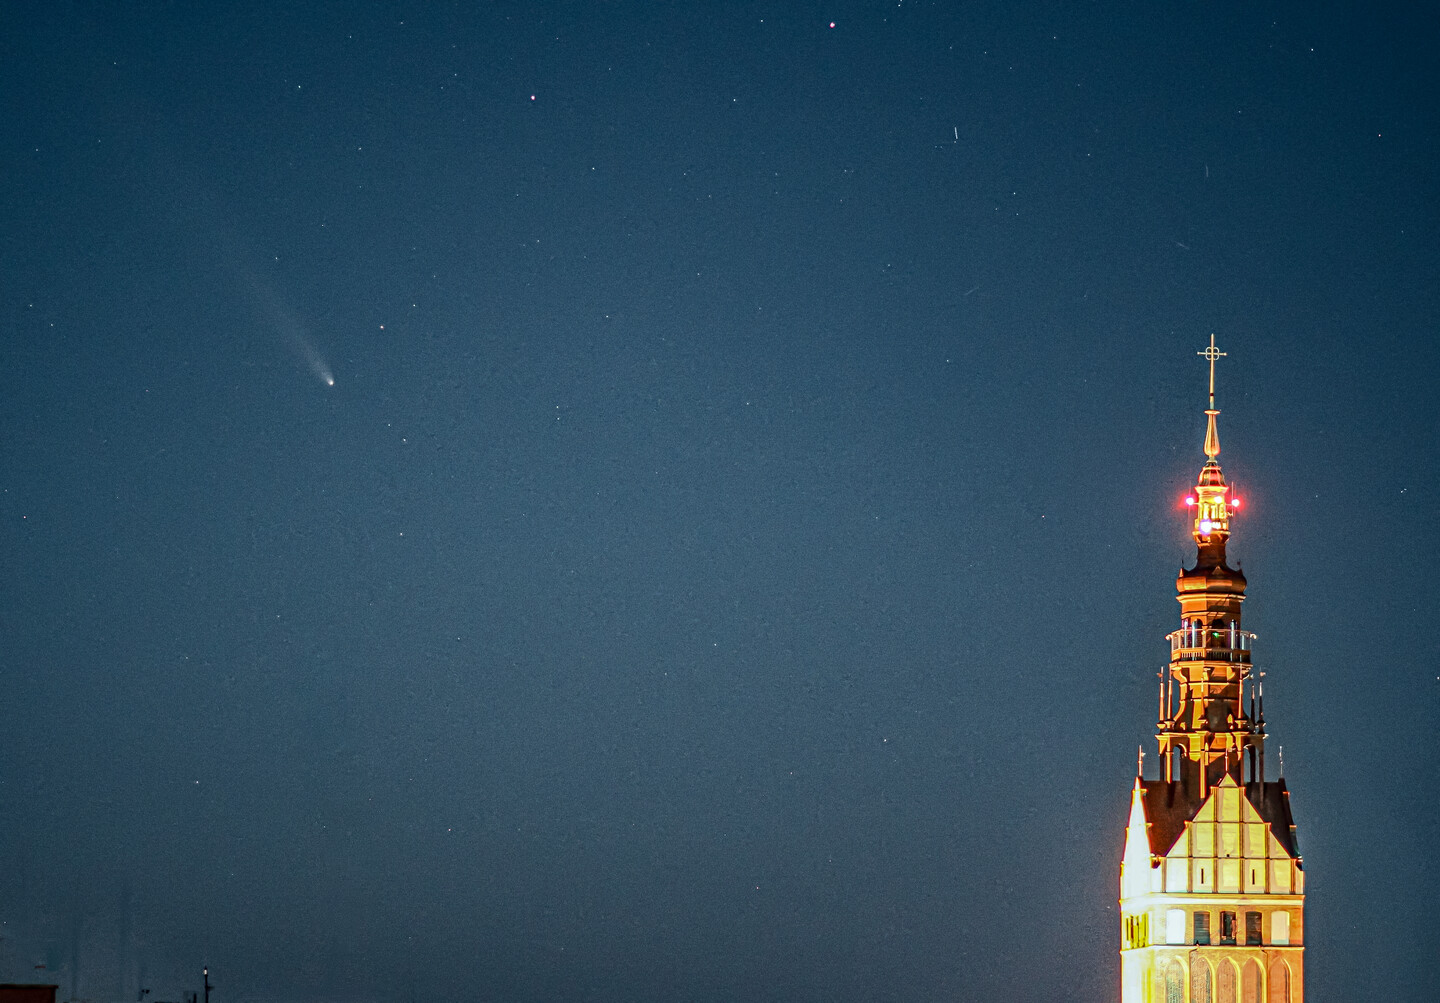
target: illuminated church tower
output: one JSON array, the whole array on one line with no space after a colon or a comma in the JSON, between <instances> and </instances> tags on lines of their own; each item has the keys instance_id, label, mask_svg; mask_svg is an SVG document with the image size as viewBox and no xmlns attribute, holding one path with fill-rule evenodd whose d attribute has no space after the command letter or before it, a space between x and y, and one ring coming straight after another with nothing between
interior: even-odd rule
<instances>
[{"instance_id":1,"label":"illuminated church tower","mask_svg":"<svg viewBox=\"0 0 1440 1003\"><path fill-rule=\"evenodd\" d=\"M1214 364L1220 356L1213 339L1203 355L1210 364L1210 393L1204 449L1207 458L1188 504L1194 510L1193 533L1198 549L1195 567L1179 573L1180 628L1169 634L1169 662L1161 674L1158 729L1159 763L1157 779L1144 779L1142 767L1134 782L1120 881L1122 1003L1303 1003L1304 877L1284 779L1265 779L1263 682L1252 661L1253 635L1242 629L1241 611L1247 579L1225 559L1230 523L1240 505L1222 476L1214 392Z\"/></svg>"}]
</instances>

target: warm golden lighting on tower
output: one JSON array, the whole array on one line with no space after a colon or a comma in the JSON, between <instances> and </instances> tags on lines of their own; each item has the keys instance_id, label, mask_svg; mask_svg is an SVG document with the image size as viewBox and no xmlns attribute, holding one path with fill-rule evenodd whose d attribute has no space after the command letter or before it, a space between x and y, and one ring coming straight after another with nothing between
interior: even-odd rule
<instances>
[{"instance_id":1,"label":"warm golden lighting on tower","mask_svg":"<svg viewBox=\"0 0 1440 1003\"><path fill-rule=\"evenodd\" d=\"M1120 880L1122 1003L1303 1003L1304 874L1284 780L1265 780L1263 685L1251 658L1255 636L1241 628L1246 576L1226 563L1231 518L1240 505L1220 471L1214 367L1220 357L1213 337L1202 355L1210 364L1204 463L1194 490L1184 501L1193 511L1192 534L1198 546L1195 567L1180 572L1177 582L1181 627L1167 635L1170 659L1160 674L1157 734L1160 755L1157 780L1143 778L1143 758L1133 787Z\"/></svg>"}]
</instances>

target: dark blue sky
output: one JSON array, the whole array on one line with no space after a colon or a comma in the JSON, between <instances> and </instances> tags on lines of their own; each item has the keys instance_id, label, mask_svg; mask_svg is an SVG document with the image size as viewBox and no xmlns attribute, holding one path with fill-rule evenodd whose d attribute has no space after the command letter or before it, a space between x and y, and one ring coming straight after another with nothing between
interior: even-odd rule
<instances>
[{"instance_id":1,"label":"dark blue sky","mask_svg":"<svg viewBox=\"0 0 1440 1003\"><path fill-rule=\"evenodd\" d=\"M1117 871L1137 743L1153 749L1155 675L1178 617L1173 576L1191 548L1179 502L1202 462L1204 343L1217 333L1223 465L1247 502L1230 548L1246 569L1273 746L1282 745L1308 876L1307 987L1315 1000L1436 998L1440 652L1434 625L1440 479L1435 30L1421 11L1359 4L837 4L65 5L10 10L0 50L0 703L0 980L54 976L64 997L177 999L209 961L222 1003L245 1000L1105 1000L1118 984Z\"/></svg>"}]
</instances>

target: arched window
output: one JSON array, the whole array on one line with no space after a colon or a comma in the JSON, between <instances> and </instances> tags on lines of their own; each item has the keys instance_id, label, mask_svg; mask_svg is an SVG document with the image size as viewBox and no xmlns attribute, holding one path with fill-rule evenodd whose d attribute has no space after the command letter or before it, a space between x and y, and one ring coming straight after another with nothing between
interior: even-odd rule
<instances>
[{"instance_id":1,"label":"arched window","mask_svg":"<svg viewBox=\"0 0 1440 1003\"><path fill-rule=\"evenodd\" d=\"M1261 969L1254 959L1246 961L1242 975L1242 986L1241 1003L1263 1003L1261 995Z\"/></svg>"},{"instance_id":2,"label":"arched window","mask_svg":"<svg viewBox=\"0 0 1440 1003\"><path fill-rule=\"evenodd\" d=\"M1178 960L1171 960L1166 968L1165 979L1165 1003L1185 1003L1184 990L1184 972Z\"/></svg>"},{"instance_id":3,"label":"arched window","mask_svg":"<svg viewBox=\"0 0 1440 1003\"><path fill-rule=\"evenodd\" d=\"M1202 958L1194 958L1191 963L1191 1003L1212 1003L1211 971L1207 962Z\"/></svg>"},{"instance_id":4,"label":"arched window","mask_svg":"<svg viewBox=\"0 0 1440 1003\"><path fill-rule=\"evenodd\" d=\"M1290 999L1289 990L1289 976L1288 969L1283 961L1275 958L1270 967L1270 971L1268 991L1268 1003L1289 1003Z\"/></svg>"},{"instance_id":5,"label":"arched window","mask_svg":"<svg viewBox=\"0 0 1440 1003\"><path fill-rule=\"evenodd\" d=\"M1237 1003L1237 974L1234 964L1228 960L1222 960L1219 964L1217 973L1215 1003Z\"/></svg>"}]
</instances>

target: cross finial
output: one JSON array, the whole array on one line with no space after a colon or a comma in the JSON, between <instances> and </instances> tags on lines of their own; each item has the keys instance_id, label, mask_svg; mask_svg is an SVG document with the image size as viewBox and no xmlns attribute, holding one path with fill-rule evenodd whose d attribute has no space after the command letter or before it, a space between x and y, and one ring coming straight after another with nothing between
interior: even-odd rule
<instances>
[{"instance_id":1,"label":"cross finial","mask_svg":"<svg viewBox=\"0 0 1440 1003\"><path fill-rule=\"evenodd\" d=\"M1142 746L1137 747L1137 748L1137 777L1143 777L1143 762L1145 754Z\"/></svg>"},{"instance_id":2,"label":"cross finial","mask_svg":"<svg viewBox=\"0 0 1440 1003\"><path fill-rule=\"evenodd\" d=\"M1207 349L1196 353L1200 356L1206 358L1209 363L1209 407L1214 410L1214 398L1215 386L1214 381L1215 363L1218 358L1224 357L1227 353L1219 351L1215 344L1215 336L1212 332L1210 336L1210 343Z\"/></svg>"}]
</instances>

